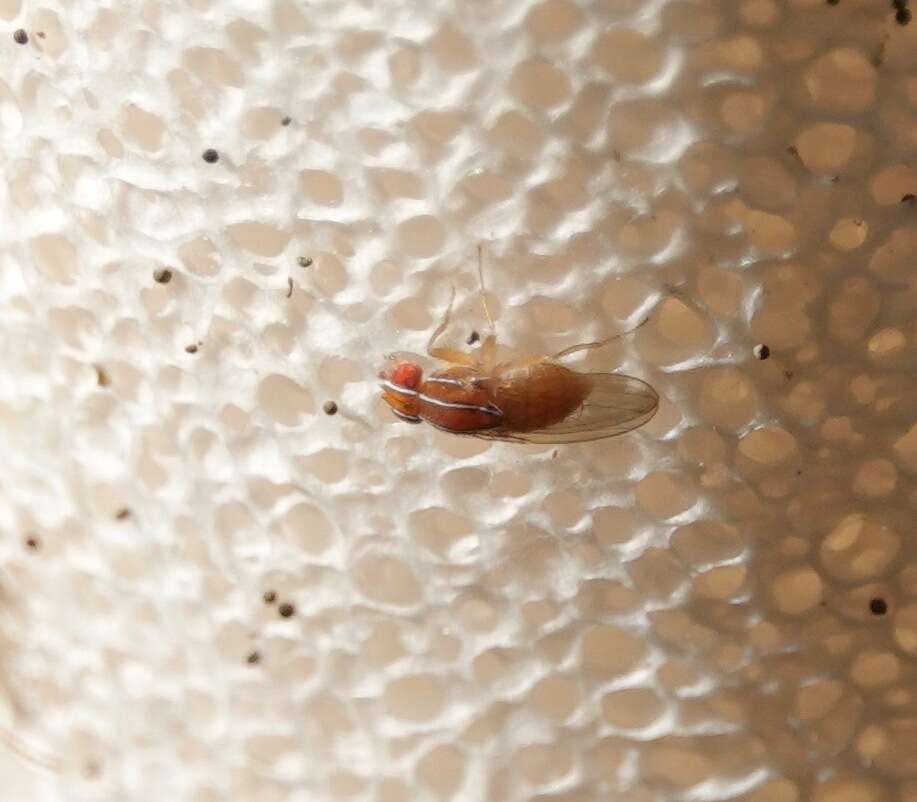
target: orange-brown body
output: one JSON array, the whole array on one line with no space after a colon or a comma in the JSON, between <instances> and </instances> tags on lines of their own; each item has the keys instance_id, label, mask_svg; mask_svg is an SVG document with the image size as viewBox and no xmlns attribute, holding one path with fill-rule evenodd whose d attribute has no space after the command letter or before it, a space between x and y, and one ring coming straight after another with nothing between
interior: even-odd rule
<instances>
[{"instance_id":1,"label":"orange-brown body","mask_svg":"<svg viewBox=\"0 0 917 802\"><path fill-rule=\"evenodd\" d=\"M451 364L425 378L418 363L406 360L393 363L380 374L383 399L400 419L413 423L427 422L446 431L491 439L537 443L570 443L615 436L643 425L656 413L659 398L651 386L640 380L623 374L579 372L561 365L558 360L577 352L600 347L614 338L572 346L552 356L527 357L500 363L496 359L496 335L488 335L476 355L434 345L449 322L449 310L428 341L427 354ZM493 322L484 303L488 319Z\"/></svg>"},{"instance_id":2,"label":"orange-brown body","mask_svg":"<svg viewBox=\"0 0 917 802\"><path fill-rule=\"evenodd\" d=\"M416 414L423 420L441 428L457 432L468 432L499 427L506 430L520 433L546 428L565 419L581 406L590 389L589 378L550 361L540 361L488 375L474 366L453 366L436 372L421 385Z\"/></svg>"}]
</instances>

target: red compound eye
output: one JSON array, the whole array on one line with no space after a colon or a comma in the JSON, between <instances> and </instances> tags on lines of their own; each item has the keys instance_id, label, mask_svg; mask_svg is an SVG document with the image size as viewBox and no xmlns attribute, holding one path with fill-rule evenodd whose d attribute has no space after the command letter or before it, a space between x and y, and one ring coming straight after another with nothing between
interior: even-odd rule
<instances>
[{"instance_id":1,"label":"red compound eye","mask_svg":"<svg viewBox=\"0 0 917 802\"><path fill-rule=\"evenodd\" d=\"M392 371L390 380L395 386L402 387L406 389L415 390L419 387L422 375L422 370L417 364L408 362L401 362L394 366Z\"/></svg>"}]
</instances>

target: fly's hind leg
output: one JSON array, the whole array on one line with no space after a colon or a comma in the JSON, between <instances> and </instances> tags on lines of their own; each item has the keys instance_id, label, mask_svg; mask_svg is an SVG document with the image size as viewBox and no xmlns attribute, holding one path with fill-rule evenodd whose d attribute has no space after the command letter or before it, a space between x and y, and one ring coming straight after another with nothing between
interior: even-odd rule
<instances>
[{"instance_id":1,"label":"fly's hind leg","mask_svg":"<svg viewBox=\"0 0 917 802\"><path fill-rule=\"evenodd\" d=\"M452 287L449 303L441 321L430 337L427 344L427 353L430 357L455 364L472 364L474 360L470 354L452 348L435 346L435 342L442 334L448 326L451 316L451 312L455 296L455 288Z\"/></svg>"},{"instance_id":2,"label":"fly's hind leg","mask_svg":"<svg viewBox=\"0 0 917 802\"><path fill-rule=\"evenodd\" d=\"M646 318L631 330L617 334L601 340L574 345L567 348L550 356L550 359L555 360L561 359L581 351L591 350L602 347L616 340L633 333L643 326L650 318Z\"/></svg>"}]
</instances>

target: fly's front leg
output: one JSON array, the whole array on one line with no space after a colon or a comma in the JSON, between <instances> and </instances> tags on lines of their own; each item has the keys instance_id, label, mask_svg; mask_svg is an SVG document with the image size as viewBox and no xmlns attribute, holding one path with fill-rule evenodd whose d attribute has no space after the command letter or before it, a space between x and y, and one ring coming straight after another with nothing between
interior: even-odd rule
<instances>
[{"instance_id":1,"label":"fly's front leg","mask_svg":"<svg viewBox=\"0 0 917 802\"><path fill-rule=\"evenodd\" d=\"M480 301L491 332L483 341L478 352L477 362L485 372L491 371L496 365L497 343L495 323L487 303L483 266L483 247L478 243L477 253L479 284Z\"/></svg>"},{"instance_id":2,"label":"fly's front leg","mask_svg":"<svg viewBox=\"0 0 917 802\"><path fill-rule=\"evenodd\" d=\"M495 335L491 334L486 337L482 343L478 352L478 362L484 371L488 372L493 369L496 365L497 344Z\"/></svg>"},{"instance_id":3,"label":"fly's front leg","mask_svg":"<svg viewBox=\"0 0 917 802\"><path fill-rule=\"evenodd\" d=\"M432 358L459 365L475 365L476 361L472 354L446 347L434 347L428 349L428 355Z\"/></svg>"},{"instance_id":4,"label":"fly's front leg","mask_svg":"<svg viewBox=\"0 0 917 802\"><path fill-rule=\"evenodd\" d=\"M450 321L452 308L455 296L455 289L453 285L451 289L450 300L440 323L432 333L427 344L427 353L432 357L436 358L435 351L444 350L435 348L435 342L446 329Z\"/></svg>"},{"instance_id":5,"label":"fly's front leg","mask_svg":"<svg viewBox=\"0 0 917 802\"><path fill-rule=\"evenodd\" d=\"M466 365L473 364L474 360L470 354L449 347L437 347L435 343L449 325L456 289L452 287L449 303L441 321L431 335L427 345L427 353L430 357L455 364Z\"/></svg>"}]
</instances>

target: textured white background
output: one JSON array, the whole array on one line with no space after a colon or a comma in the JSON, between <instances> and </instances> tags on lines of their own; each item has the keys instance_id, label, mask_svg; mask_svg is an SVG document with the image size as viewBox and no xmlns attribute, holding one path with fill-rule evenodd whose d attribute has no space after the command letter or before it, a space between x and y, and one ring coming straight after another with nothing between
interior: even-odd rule
<instances>
[{"instance_id":1,"label":"textured white background","mask_svg":"<svg viewBox=\"0 0 917 802\"><path fill-rule=\"evenodd\" d=\"M0 1L0 344L0 565L4 755L0 796L8 800L462 802L743 799L752 802L914 802L917 798L917 573L913 524L917 502L917 203L917 23L899 24L885 0L480 0L476 2ZM376 397L375 376L387 351L421 350L455 283L459 301L447 339L459 346L481 322L473 250L484 243L490 301L506 348L546 352L651 321L585 362L650 380L663 398L658 417L635 435L556 449L482 443L396 422Z\"/></svg>"}]
</instances>

